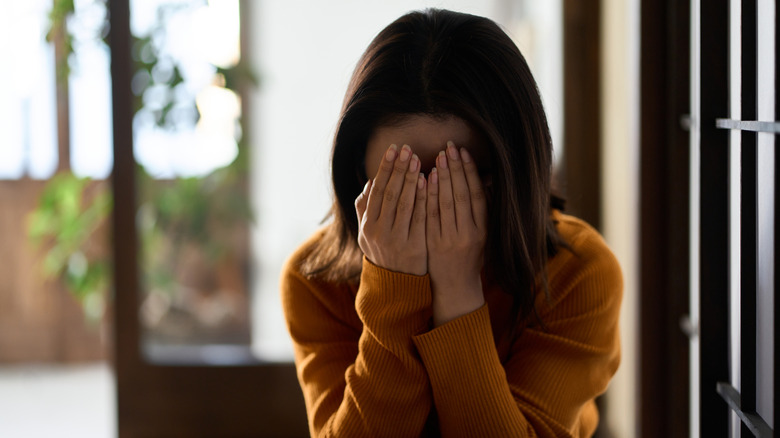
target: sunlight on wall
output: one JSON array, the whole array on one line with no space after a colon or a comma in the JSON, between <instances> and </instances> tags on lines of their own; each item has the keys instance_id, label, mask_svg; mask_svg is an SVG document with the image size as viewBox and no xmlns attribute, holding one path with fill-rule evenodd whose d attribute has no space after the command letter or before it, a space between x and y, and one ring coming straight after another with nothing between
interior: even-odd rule
<instances>
[{"instance_id":1,"label":"sunlight on wall","mask_svg":"<svg viewBox=\"0 0 780 438\"><path fill-rule=\"evenodd\" d=\"M160 45L161 56L176 59L185 83L175 89L174 108L182 114L175 130L155 126L152 114L145 109L137 114L134 125L136 158L151 175L160 178L202 176L231 163L238 154L240 102L234 92L224 88L224 80L214 67L230 68L240 60L239 33L240 29L238 0L213 0L205 4L188 0L133 0L131 27L134 35L156 37L160 6L179 5L180 9L166 17L165 36ZM143 95L144 103L149 110L161 110L167 103L167 90L162 87L151 86ZM194 95L196 99L199 117L195 126L187 126L187 120L191 119L188 107ZM152 81L156 72L152 72Z\"/></svg>"},{"instance_id":2,"label":"sunlight on wall","mask_svg":"<svg viewBox=\"0 0 780 438\"><path fill-rule=\"evenodd\" d=\"M67 23L74 36L74 47L75 55L70 58L71 72L69 79L70 95L70 112L71 168L76 175L101 179L108 178L113 164L113 153L110 63L109 48L99 39L107 12L104 5L93 0L74 0L75 17Z\"/></svg>"},{"instance_id":3,"label":"sunlight on wall","mask_svg":"<svg viewBox=\"0 0 780 438\"><path fill-rule=\"evenodd\" d=\"M629 437L638 435L637 427L639 331L638 321L639 281L639 214L639 70L639 6L637 1L607 0L602 7L602 87L603 172L601 178L603 206L603 235L619 261L623 272L624 292L620 318L621 344L621 365L610 386L607 396L607 405L610 410L608 427L615 436Z\"/></svg>"},{"instance_id":4,"label":"sunlight on wall","mask_svg":"<svg viewBox=\"0 0 780 438\"><path fill-rule=\"evenodd\" d=\"M55 171L57 159L54 60L54 49L45 42L45 18L50 7L50 0L30 0L22 2L6 2L0 15L0 41L13 43L0 43L0 58L3 62L0 72L0 179L16 179L25 175L40 179L48 178Z\"/></svg>"},{"instance_id":5,"label":"sunlight on wall","mask_svg":"<svg viewBox=\"0 0 780 438\"><path fill-rule=\"evenodd\" d=\"M58 163L53 47L45 41L51 0L33 0L23 2L8 2L0 19L0 38L15 44L0 44L0 58L7 61L7 67L0 70L0 179L16 179L25 175L44 180L53 174ZM102 179L109 177L113 161L112 146L110 59L108 48L101 39L107 11L104 2L92 0L74 0L74 17L67 23L73 38L74 53L70 58L69 95L71 168L76 175ZM133 0L132 28L135 35L144 35L154 30L158 5L179 3L190 11L172 19L165 50L183 62L187 94L182 92L184 101L203 91L213 95L215 69L212 65L229 67L238 63L240 51L239 38L238 0L213 0L200 6L191 0ZM200 112L210 114L186 132L175 133L149 126L148 116L141 114L136 123L136 152L138 161L157 177L204 175L233 161L237 153L236 136L237 113L233 110L237 96L231 98L211 99L198 96L210 105L220 105ZM151 91L146 97L148 106L154 107L158 95ZM224 120L225 114L233 114L232 123Z\"/></svg>"}]
</instances>

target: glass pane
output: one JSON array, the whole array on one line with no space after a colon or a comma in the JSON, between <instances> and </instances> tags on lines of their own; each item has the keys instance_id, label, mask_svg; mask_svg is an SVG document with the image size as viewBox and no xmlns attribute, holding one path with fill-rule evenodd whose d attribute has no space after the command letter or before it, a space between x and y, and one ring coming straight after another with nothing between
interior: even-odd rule
<instances>
[{"instance_id":1,"label":"glass pane","mask_svg":"<svg viewBox=\"0 0 780 438\"><path fill-rule=\"evenodd\" d=\"M134 123L134 146L137 163L139 261L142 287L140 312L144 353L149 360L156 362L196 363L241 363L253 360L249 353L250 335L248 266L250 252L248 235L252 217L247 188L247 154L242 142L241 119L241 100L236 89L251 82L251 75L239 67L239 0L203 1L131 1L131 25L135 71L132 84L136 100Z\"/></svg>"}]
</instances>

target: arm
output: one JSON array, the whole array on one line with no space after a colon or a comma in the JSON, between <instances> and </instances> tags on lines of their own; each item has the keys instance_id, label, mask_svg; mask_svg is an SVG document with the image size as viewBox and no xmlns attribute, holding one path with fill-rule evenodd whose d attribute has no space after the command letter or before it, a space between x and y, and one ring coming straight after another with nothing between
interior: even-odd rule
<instances>
[{"instance_id":1,"label":"arm","mask_svg":"<svg viewBox=\"0 0 780 438\"><path fill-rule=\"evenodd\" d=\"M537 327L526 328L513 343L508 359L502 364L496 351L487 305L414 338L430 379L443 437L471 435L478 436L581 436L591 434L595 428L597 416L592 400L605 390L619 363L618 317L622 290L622 281L618 265L611 253L604 247L597 259L590 260L568 273L559 273L552 284L558 298L555 303L548 303L542 294L536 302L547 330Z\"/></svg>"},{"instance_id":2,"label":"arm","mask_svg":"<svg viewBox=\"0 0 780 438\"><path fill-rule=\"evenodd\" d=\"M430 313L431 298L424 237L425 179L419 175L420 161L407 145L399 151L394 145L387 150L374 180L369 182L355 202L359 225L358 242L365 256L360 284L352 310L346 305L340 306L342 313L357 313L359 333L350 330L330 312L325 302L332 299L333 292L319 290L327 285L308 282L299 276L289 276L283 283L286 316L295 345L297 370L306 401L312 436L419 436L430 410L431 396L427 377L411 340L412 336L427 329Z\"/></svg>"},{"instance_id":3,"label":"arm","mask_svg":"<svg viewBox=\"0 0 780 438\"><path fill-rule=\"evenodd\" d=\"M287 271L282 280L283 302L290 332L294 343L296 367L306 403L311 435L316 437L335 436L419 436L429 412L431 397L427 376L410 338L426 330L430 316L429 277L395 273L378 267L365 260L362 277L355 304L363 326L362 331L339 313L356 309L348 309L351 294L347 291L328 288L303 278L293 271ZM347 299L335 305L332 294L347 294Z\"/></svg>"},{"instance_id":4,"label":"arm","mask_svg":"<svg viewBox=\"0 0 780 438\"><path fill-rule=\"evenodd\" d=\"M445 153L440 154L429 184L427 237L429 273L432 285L434 330L414 338L430 379L443 436L576 436L592 433L597 416L592 400L605 389L617 366L619 354L617 323L623 281L616 261L599 237L577 246L578 257L559 257L558 260L569 260L564 269L549 267L551 290L556 290L554 307L540 295L536 305L548 330L527 327L512 346L508 360L503 365L495 348L488 309L485 305L480 278L486 221L486 208L480 182L472 159L464 149L459 152L450 142ZM595 236L595 232L584 232L582 237Z\"/></svg>"}]
</instances>

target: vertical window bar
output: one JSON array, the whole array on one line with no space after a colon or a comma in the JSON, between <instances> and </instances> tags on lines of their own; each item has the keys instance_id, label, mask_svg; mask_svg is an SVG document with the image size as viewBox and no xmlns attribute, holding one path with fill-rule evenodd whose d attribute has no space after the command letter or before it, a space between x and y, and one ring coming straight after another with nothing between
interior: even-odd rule
<instances>
[{"instance_id":1,"label":"vertical window bar","mask_svg":"<svg viewBox=\"0 0 780 438\"><path fill-rule=\"evenodd\" d=\"M701 176L700 138L701 110L701 0L691 0L690 25L690 91L689 192L689 263L690 267L689 282L689 312L692 325L698 328L700 319L700 297L701 293L700 276L701 269L700 230L701 202L700 198ZM690 438L697 438L701 437L701 353L700 336L690 336L689 357L690 376L689 383L690 411Z\"/></svg>"},{"instance_id":2,"label":"vertical window bar","mask_svg":"<svg viewBox=\"0 0 780 438\"><path fill-rule=\"evenodd\" d=\"M775 153L774 158L774 172L775 176L774 181L775 204L774 225L774 276L775 280L774 285L774 344L772 347L774 350L774 385L773 389L774 401L773 425L774 429L780 428L780 401L777 396L780 392L780 378L778 378L778 370L780 362L778 359L778 354L780 350L777 345L780 335L778 328L778 317L780 306L780 301L778 298L778 284L780 283L778 273L778 259L780 259L780 247L777 242L780 238L780 232L778 232L778 221L780 214L778 207L777 197L780 192L778 168L778 160L780 160L780 153ZM777 53L780 46L780 34L778 31L777 20L778 8L775 7L774 28L775 34L774 59L775 65L775 69L774 73L775 77L775 120L780 119L780 62L778 59ZM780 140L780 136L776 135L775 138L776 142Z\"/></svg>"},{"instance_id":3,"label":"vertical window bar","mask_svg":"<svg viewBox=\"0 0 780 438\"><path fill-rule=\"evenodd\" d=\"M756 397L756 319L757 261L757 196L757 133L748 131L741 131L741 171L742 175L741 194L741 336L741 409L746 412L754 412ZM742 0L741 69L741 120L757 120L756 99L757 60L756 55L756 0ZM743 424L742 429L743 436L751 436L747 426Z\"/></svg>"},{"instance_id":4,"label":"vertical window bar","mask_svg":"<svg viewBox=\"0 0 780 438\"><path fill-rule=\"evenodd\" d=\"M728 407L716 391L717 383L729 379L728 348L724 340L728 338L728 327L724 322L728 320L728 225L729 206L727 197L728 189L728 152L729 132L716 127L716 119L728 113L728 31L728 0L708 0L699 2L700 32L697 68L700 69L698 102L691 102L700 116L693 121L699 132L699 162L700 172L699 203L700 215L697 222L699 236L698 247L691 248L699 253L699 354L700 404L699 417L691 420L700 422L701 437L720 436L728 429Z\"/></svg>"}]
</instances>

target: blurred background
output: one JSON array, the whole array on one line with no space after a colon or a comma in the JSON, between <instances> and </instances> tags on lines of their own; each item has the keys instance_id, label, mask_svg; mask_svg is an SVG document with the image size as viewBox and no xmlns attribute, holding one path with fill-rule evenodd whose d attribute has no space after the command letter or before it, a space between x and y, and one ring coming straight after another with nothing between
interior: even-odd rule
<instances>
[{"instance_id":1,"label":"blurred background","mask_svg":"<svg viewBox=\"0 0 780 438\"><path fill-rule=\"evenodd\" d=\"M0 252L0 437L214 436L305 436L307 429L279 299L278 276L286 257L321 225L331 203L328 173L330 147L346 86L359 56L377 32L408 10L439 7L490 17L503 27L526 56L542 94L553 137L557 188L568 200L568 212L582 217L599 229L621 262L625 284L621 323L623 360L607 393L599 400L602 416L598 437L696 436L710 405L697 402L699 371L698 319L710 313L696 314L695 260L689 257L689 240L700 231L687 210L698 187L689 177L688 137L696 113L691 113L689 47L708 43L710 36L690 37L689 26L701 13L696 3L665 1L654 6L639 0L391 0L129 0L30 0L4 3L0 19ZM724 15L705 15L705 22L724 32L739 2L723 2ZM726 333L714 335L724 367L738 359L726 345ZM132 171L132 180L122 175L119 190L112 191L110 177ZM135 162L113 156L128 144ZM724 53L740 41L712 40ZM715 395L718 415L727 418L726 403ZM723 301L712 313L717 320L729 308ZM130 120L129 128L114 125L115 120ZM117 80L130 89L116 94ZM130 28L111 26L121 18ZM112 46L117 70L112 79Z\"/></svg>"}]
</instances>

